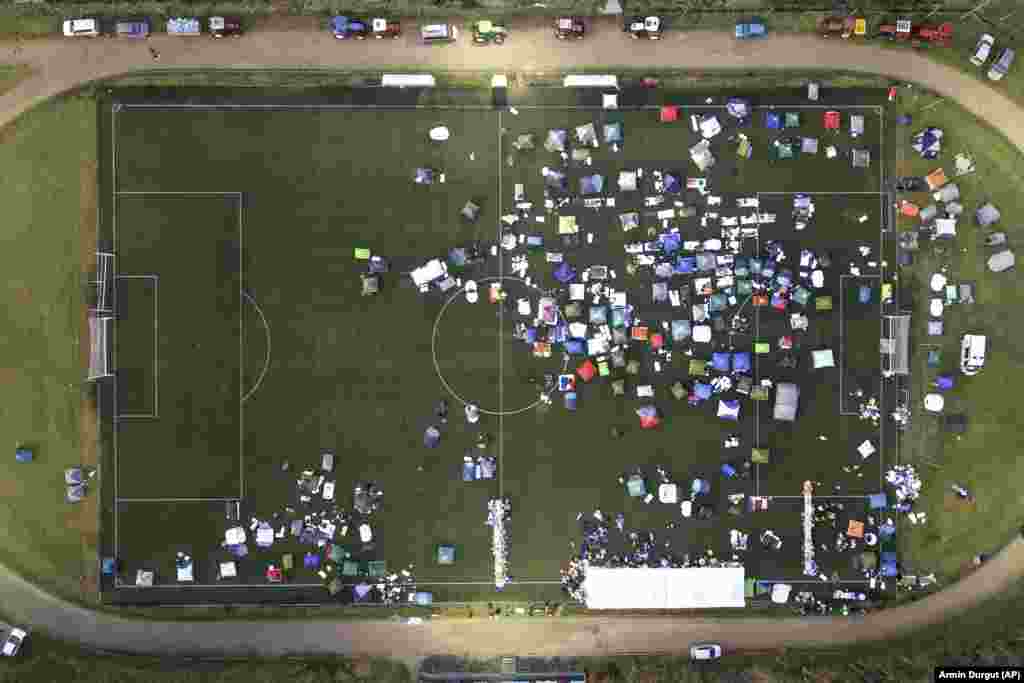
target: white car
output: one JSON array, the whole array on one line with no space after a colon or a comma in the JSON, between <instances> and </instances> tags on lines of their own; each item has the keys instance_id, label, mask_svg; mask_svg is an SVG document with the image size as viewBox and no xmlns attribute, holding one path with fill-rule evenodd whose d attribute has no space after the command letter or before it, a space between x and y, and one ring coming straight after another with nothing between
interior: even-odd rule
<instances>
[{"instance_id":1,"label":"white car","mask_svg":"<svg viewBox=\"0 0 1024 683\"><path fill-rule=\"evenodd\" d=\"M722 648L720 644L714 643L696 643L690 646L690 659L696 661L707 661L719 659L722 655Z\"/></svg>"},{"instance_id":2,"label":"white car","mask_svg":"<svg viewBox=\"0 0 1024 683\"><path fill-rule=\"evenodd\" d=\"M12 657L16 656L27 635L26 631L19 628L12 628L3 642L2 649L2 655L5 657Z\"/></svg>"},{"instance_id":3,"label":"white car","mask_svg":"<svg viewBox=\"0 0 1024 683\"><path fill-rule=\"evenodd\" d=\"M986 358L987 337L983 335L965 334L962 339L961 348L961 371L964 375L971 376L976 375L983 368Z\"/></svg>"},{"instance_id":4,"label":"white car","mask_svg":"<svg viewBox=\"0 0 1024 683\"><path fill-rule=\"evenodd\" d=\"M975 66L981 67L989 58L994 46L994 37L990 34L985 33L981 35L976 46L973 54L969 61Z\"/></svg>"},{"instance_id":5,"label":"white car","mask_svg":"<svg viewBox=\"0 0 1024 683\"><path fill-rule=\"evenodd\" d=\"M97 19L85 18L68 20L63 22L63 35L66 37L96 37L100 36Z\"/></svg>"}]
</instances>

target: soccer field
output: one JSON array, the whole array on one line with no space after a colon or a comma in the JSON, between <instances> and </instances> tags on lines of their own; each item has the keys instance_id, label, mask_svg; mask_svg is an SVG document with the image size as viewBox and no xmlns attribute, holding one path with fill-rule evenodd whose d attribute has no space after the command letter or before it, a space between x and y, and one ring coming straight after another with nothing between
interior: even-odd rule
<instances>
[{"instance_id":1,"label":"soccer field","mask_svg":"<svg viewBox=\"0 0 1024 683\"><path fill-rule=\"evenodd\" d=\"M584 174L603 172L612 188L621 169L676 170L695 176L688 149L698 140L686 120L659 124L657 107L623 107L613 113L585 104L517 105L518 113L476 105L373 105L364 91L312 103L276 98L226 102L192 95L156 101L129 91L102 105L103 239L115 255L113 363L117 377L101 387L109 411L114 518L103 532L127 579L111 599L193 602L327 599L322 580L300 560L310 549L287 533L266 550L250 545L236 584L217 582L227 510L238 502L242 527L255 517L278 528L328 504L299 502L295 481L302 469L318 469L321 451L334 452L337 506L351 510L353 487L371 481L384 492L371 519L375 540L367 547L350 534L339 541L360 565L383 559L391 572L412 564L421 588L441 599L488 598L494 590L486 501L503 496L511 501L509 594L537 600L558 597L558 572L581 539L577 513L624 511L630 529L654 531L679 554L711 547L728 556L728 529L775 530L785 541L781 553L752 548L744 557L748 575L771 579L800 578L800 486L805 479L834 481L861 441L871 438L881 453L839 492L859 516L889 457L884 433L851 417L850 391L879 395L880 269L845 275L859 245L869 244L882 261L892 246L884 235L889 203L884 193L880 93L856 94L819 107L778 106L802 113L799 129L766 131L763 109L755 109L750 129L754 158L737 159L734 142L717 141L711 181L727 215L741 196L759 196L762 211L779 216L743 247L753 257L769 239L781 242L793 258L803 248L828 251L834 261L824 290L837 301L832 313L814 313L801 350L834 348L837 370L777 369L774 342L787 331L787 316L751 306L755 332L729 341L748 351L756 338L772 341L773 353L756 356L753 377L798 382L802 389L800 418L791 425L772 421L770 403L743 400L740 423L722 423L710 404L691 409L667 394L670 383L687 379L688 358L681 347L660 374L644 362L625 397L613 397L606 377L580 389L580 410L536 409L538 376L563 369L563 358L536 359L512 331L521 318L490 305L416 290L405 273L456 246L495 244L518 183L541 212L543 168L560 162L541 146L548 129L621 121L626 139L620 150L594 148L591 167L569 166L570 187ZM612 210L570 209L596 241L573 252L573 266L608 265L647 325L679 316L665 304L652 304L650 275L627 276L619 213L643 209L643 191L625 195L609 189L618 201ZM626 470L659 466L684 483L698 475L710 480L718 516L665 529L679 509L628 498L616 479ZM851 148L848 133L823 130L823 110L864 111L867 129L856 146L871 150L872 167L854 170L846 158L767 161L768 141L784 133ZM499 472L494 480L462 482L462 457L474 445L478 428L465 423L459 399L480 403ZM738 454L721 448L730 433L740 433L746 455L754 445L772 449L772 464L756 466L749 481L725 482L720 465ZM391 261L380 295L362 297L357 246ZM637 430L635 385L651 383L666 422L656 431ZM728 493L777 497L769 511L740 517L726 515ZM440 448L426 450L421 439L442 396L453 404ZM790 215L795 192L814 193L818 216L807 232L795 232ZM285 553L295 554L297 567L288 584L267 585L263 571ZM512 277L507 255L465 273L481 282ZM529 275L544 290L557 286L542 252L534 252ZM143 599L130 585L139 568L155 570L160 590ZM173 581L177 551L196 559L193 586ZM558 220L550 214L524 229L556 244ZM446 182L422 187L412 181L417 166L444 172ZM438 565L434 549L445 542L457 546L455 564ZM692 104L693 112L718 112L730 136L736 128L720 106ZM538 149L514 154L510 142L530 132ZM431 142L427 131L441 124L453 131L447 143ZM871 303L858 303L857 288L866 281L875 285ZM459 217L467 200L482 208L475 223ZM701 240L714 235L694 223L680 230ZM620 441L609 438L613 425L626 433ZM521 285L507 279L511 298Z\"/></svg>"}]
</instances>

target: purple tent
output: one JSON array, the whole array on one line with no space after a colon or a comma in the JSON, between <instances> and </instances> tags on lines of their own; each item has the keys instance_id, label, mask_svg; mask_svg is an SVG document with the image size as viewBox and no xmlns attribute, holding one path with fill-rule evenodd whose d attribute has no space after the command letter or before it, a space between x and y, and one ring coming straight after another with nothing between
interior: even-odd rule
<instances>
[{"instance_id":1,"label":"purple tent","mask_svg":"<svg viewBox=\"0 0 1024 683\"><path fill-rule=\"evenodd\" d=\"M898 573L896 553L892 552L883 552L881 555L881 563L880 574L885 577L895 577Z\"/></svg>"},{"instance_id":2,"label":"purple tent","mask_svg":"<svg viewBox=\"0 0 1024 683\"><path fill-rule=\"evenodd\" d=\"M537 341L537 335L538 331L536 327L530 327L526 329L525 336L525 342L532 344Z\"/></svg>"},{"instance_id":3,"label":"purple tent","mask_svg":"<svg viewBox=\"0 0 1024 683\"><path fill-rule=\"evenodd\" d=\"M699 400L705 400L710 399L713 393L713 389L711 385L703 382L696 382L694 389L694 395Z\"/></svg>"},{"instance_id":4,"label":"purple tent","mask_svg":"<svg viewBox=\"0 0 1024 683\"><path fill-rule=\"evenodd\" d=\"M954 386L954 378L950 375L941 375L936 378L935 385L939 391L944 391L951 390Z\"/></svg>"},{"instance_id":5,"label":"purple tent","mask_svg":"<svg viewBox=\"0 0 1024 683\"><path fill-rule=\"evenodd\" d=\"M737 352L733 354L733 361L732 368L734 372L741 373L749 373L751 369L751 353L743 351L745 352Z\"/></svg>"},{"instance_id":6,"label":"purple tent","mask_svg":"<svg viewBox=\"0 0 1024 683\"><path fill-rule=\"evenodd\" d=\"M425 430L424 437L424 445L428 448L434 448L439 445L441 438L441 431L435 426L431 425Z\"/></svg>"},{"instance_id":7,"label":"purple tent","mask_svg":"<svg viewBox=\"0 0 1024 683\"><path fill-rule=\"evenodd\" d=\"M726 352L714 352L712 356L712 365L715 370L719 372L728 372L730 368L731 354Z\"/></svg>"},{"instance_id":8,"label":"purple tent","mask_svg":"<svg viewBox=\"0 0 1024 683\"><path fill-rule=\"evenodd\" d=\"M577 271L567 262L564 261L554 270L553 274L554 278L564 285L575 279L577 275Z\"/></svg>"},{"instance_id":9,"label":"purple tent","mask_svg":"<svg viewBox=\"0 0 1024 683\"><path fill-rule=\"evenodd\" d=\"M565 343L568 339L568 324L561 322L554 327L553 333L551 336L551 340L555 343Z\"/></svg>"},{"instance_id":10,"label":"purple tent","mask_svg":"<svg viewBox=\"0 0 1024 683\"><path fill-rule=\"evenodd\" d=\"M681 192L682 186L680 176L672 174L665 174L663 177L664 192L669 193L677 193Z\"/></svg>"},{"instance_id":11,"label":"purple tent","mask_svg":"<svg viewBox=\"0 0 1024 683\"><path fill-rule=\"evenodd\" d=\"M570 354L584 354L586 351L586 345L584 340L578 339L569 339L565 344L565 351Z\"/></svg>"},{"instance_id":12,"label":"purple tent","mask_svg":"<svg viewBox=\"0 0 1024 683\"><path fill-rule=\"evenodd\" d=\"M567 410L571 411L575 411L577 408L577 392L568 392L564 394L564 404Z\"/></svg>"},{"instance_id":13,"label":"purple tent","mask_svg":"<svg viewBox=\"0 0 1024 683\"><path fill-rule=\"evenodd\" d=\"M793 274L791 270L786 269L781 271L780 271L776 277L776 283L781 287L789 288L793 282Z\"/></svg>"},{"instance_id":14,"label":"purple tent","mask_svg":"<svg viewBox=\"0 0 1024 683\"><path fill-rule=\"evenodd\" d=\"M304 556L303 564L304 568L311 569L317 569L320 564L320 555L316 553L307 552Z\"/></svg>"}]
</instances>

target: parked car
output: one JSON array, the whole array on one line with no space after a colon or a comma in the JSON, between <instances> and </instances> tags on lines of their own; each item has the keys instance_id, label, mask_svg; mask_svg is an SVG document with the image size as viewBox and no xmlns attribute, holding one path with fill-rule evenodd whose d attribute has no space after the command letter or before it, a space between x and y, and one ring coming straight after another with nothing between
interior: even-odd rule
<instances>
[{"instance_id":1,"label":"parked car","mask_svg":"<svg viewBox=\"0 0 1024 683\"><path fill-rule=\"evenodd\" d=\"M582 39L585 34L585 26L582 17L573 16L571 17L558 17L555 21L555 36L559 39Z\"/></svg>"},{"instance_id":2,"label":"parked car","mask_svg":"<svg viewBox=\"0 0 1024 683\"><path fill-rule=\"evenodd\" d=\"M962 339L961 346L961 371L964 375L971 376L975 375L983 368L986 359L987 343L987 338L985 335L965 334Z\"/></svg>"},{"instance_id":3,"label":"parked car","mask_svg":"<svg viewBox=\"0 0 1024 683\"><path fill-rule=\"evenodd\" d=\"M21 647L28 635L26 631L20 628L12 628L3 641L2 650L3 657L13 657L17 655Z\"/></svg>"},{"instance_id":4,"label":"parked car","mask_svg":"<svg viewBox=\"0 0 1024 683\"><path fill-rule=\"evenodd\" d=\"M624 29L635 39L640 39L659 40L662 36L664 29L664 22L660 16L648 16L646 17L634 16L626 22Z\"/></svg>"},{"instance_id":5,"label":"parked car","mask_svg":"<svg viewBox=\"0 0 1024 683\"><path fill-rule=\"evenodd\" d=\"M698 661L706 661L720 659L722 655L722 648L720 644L714 643L695 643L690 646L689 651L691 660Z\"/></svg>"},{"instance_id":6,"label":"parked car","mask_svg":"<svg viewBox=\"0 0 1024 683\"><path fill-rule=\"evenodd\" d=\"M167 33L170 35L185 36L197 36L201 35L201 21L196 17L178 17L169 19L166 24Z\"/></svg>"},{"instance_id":7,"label":"parked car","mask_svg":"<svg viewBox=\"0 0 1024 683\"><path fill-rule=\"evenodd\" d=\"M495 24L491 21L487 20L482 20L474 23L474 33L473 38L474 44L480 45L491 44L501 45L505 40L508 33L507 29L503 26Z\"/></svg>"},{"instance_id":8,"label":"parked car","mask_svg":"<svg viewBox=\"0 0 1024 683\"><path fill-rule=\"evenodd\" d=\"M989 59L994 46L994 37L990 34L985 33L981 35L969 61L974 65L980 67Z\"/></svg>"},{"instance_id":9,"label":"parked car","mask_svg":"<svg viewBox=\"0 0 1024 683\"><path fill-rule=\"evenodd\" d=\"M92 18L77 19L67 20L63 22L63 35L66 37L97 37L100 35L98 21Z\"/></svg>"},{"instance_id":10,"label":"parked car","mask_svg":"<svg viewBox=\"0 0 1024 683\"><path fill-rule=\"evenodd\" d=\"M796 384L787 382L782 382L777 385L773 416L775 420L791 422L795 421L798 410L799 395L800 393L799 388Z\"/></svg>"},{"instance_id":11,"label":"parked car","mask_svg":"<svg viewBox=\"0 0 1024 683\"><path fill-rule=\"evenodd\" d=\"M243 32L242 27L242 22L240 17L233 17L215 16L209 18L209 29L210 33L213 38L220 38L229 36L234 37L241 37Z\"/></svg>"},{"instance_id":12,"label":"parked car","mask_svg":"<svg viewBox=\"0 0 1024 683\"><path fill-rule=\"evenodd\" d=\"M375 39L390 38L397 38L401 33L401 26L400 22L385 18L373 18L371 21L371 28L372 34Z\"/></svg>"},{"instance_id":13,"label":"parked car","mask_svg":"<svg viewBox=\"0 0 1024 683\"><path fill-rule=\"evenodd\" d=\"M345 16L334 16L331 21L331 29L335 38L341 40L349 39L362 40L366 38L370 35L370 26L366 21Z\"/></svg>"},{"instance_id":14,"label":"parked car","mask_svg":"<svg viewBox=\"0 0 1024 683\"><path fill-rule=\"evenodd\" d=\"M139 20L120 20L116 23L114 32L117 37L136 38L148 38L150 34L150 28L148 20L143 19Z\"/></svg>"},{"instance_id":15,"label":"parked car","mask_svg":"<svg viewBox=\"0 0 1024 683\"><path fill-rule=\"evenodd\" d=\"M991 66L987 74L989 79L995 81L1000 81L1008 72L1015 58L1015 51L1010 48L1004 48L997 59Z\"/></svg>"},{"instance_id":16,"label":"parked car","mask_svg":"<svg viewBox=\"0 0 1024 683\"><path fill-rule=\"evenodd\" d=\"M926 192L929 188L927 181L923 177L915 176L904 176L896 178L894 182L894 189L898 192Z\"/></svg>"},{"instance_id":17,"label":"parked car","mask_svg":"<svg viewBox=\"0 0 1024 683\"><path fill-rule=\"evenodd\" d=\"M766 37L767 33L767 29L765 24L762 19L755 18L745 21L737 22L735 26L735 37L738 39L749 39Z\"/></svg>"},{"instance_id":18,"label":"parked car","mask_svg":"<svg viewBox=\"0 0 1024 683\"><path fill-rule=\"evenodd\" d=\"M422 26L420 32L422 41L427 44L438 43L446 43L455 42L458 37L458 30L456 26L447 23L443 24L434 24Z\"/></svg>"}]
</instances>

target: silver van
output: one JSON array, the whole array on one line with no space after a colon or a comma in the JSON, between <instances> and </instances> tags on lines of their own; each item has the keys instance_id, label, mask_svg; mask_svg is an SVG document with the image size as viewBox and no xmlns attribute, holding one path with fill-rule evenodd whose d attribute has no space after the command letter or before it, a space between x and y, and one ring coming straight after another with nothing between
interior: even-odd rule
<instances>
[{"instance_id":1,"label":"silver van","mask_svg":"<svg viewBox=\"0 0 1024 683\"><path fill-rule=\"evenodd\" d=\"M1013 49L1009 48L1005 48L1000 54L998 58L993 63L987 75L990 80L997 81L1001 80L1008 72L1015 58L1015 53Z\"/></svg>"}]
</instances>

